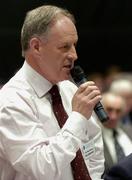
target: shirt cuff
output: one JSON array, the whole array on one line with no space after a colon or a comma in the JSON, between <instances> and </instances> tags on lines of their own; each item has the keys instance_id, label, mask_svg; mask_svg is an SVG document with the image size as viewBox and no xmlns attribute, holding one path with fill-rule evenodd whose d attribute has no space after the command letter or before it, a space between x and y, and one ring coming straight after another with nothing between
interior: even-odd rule
<instances>
[{"instance_id":1,"label":"shirt cuff","mask_svg":"<svg viewBox=\"0 0 132 180\"><path fill-rule=\"evenodd\" d=\"M73 111L67 120L64 126L63 125L62 131L68 131L76 137L81 140L84 141L88 140L88 130L87 132L88 121L84 116L77 112Z\"/></svg>"}]
</instances>

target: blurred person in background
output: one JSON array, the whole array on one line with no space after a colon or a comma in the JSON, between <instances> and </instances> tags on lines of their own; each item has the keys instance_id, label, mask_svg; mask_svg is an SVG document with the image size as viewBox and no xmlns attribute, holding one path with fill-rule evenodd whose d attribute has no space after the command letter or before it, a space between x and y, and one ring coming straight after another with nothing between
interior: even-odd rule
<instances>
[{"instance_id":1,"label":"blurred person in background","mask_svg":"<svg viewBox=\"0 0 132 180\"><path fill-rule=\"evenodd\" d=\"M124 77L125 78L121 77L116 79L110 84L109 90L114 93L121 96L125 99L126 103L126 112L124 116L123 118L122 116L122 122L127 125L127 124L130 125L128 124L132 125L132 115L131 117L132 109L132 82L131 80Z\"/></svg>"},{"instance_id":2,"label":"blurred person in background","mask_svg":"<svg viewBox=\"0 0 132 180\"><path fill-rule=\"evenodd\" d=\"M122 126L120 126L121 120L124 115L126 107L125 99L121 96L113 93L111 92L106 92L102 94L102 99L101 101L110 119L102 124L101 123L103 137L104 145L105 166L105 173L115 164L126 156L132 153L132 130L132 126L129 130L129 132L128 133L128 129L122 129Z\"/></svg>"},{"instance_id":3,"label":"blurred person in background","mask_svg":"<svg viewBox=\"0 0 132 180\"><path fill-rule=\"evenodd\" d=\"M117 75L118 77L118 73L119 75L122 71L121 68L117 65L113 65L109 66L105 71L104 74L103 78L104 76L104 91L110 90L109 89L109 88L112 82L115 78Z\"/></svg>"},{"instance_id":4,"label":"blurred person in background","mask_svg":"<svg viewBox=\"0 0 132 180\"><path fill-rule=\"evenodd\" d=\"M132 152L131 154L127 156L119 162L113 166L111 168L105 175L104 180L132 180Z\"/></svg>"}]
</instances>

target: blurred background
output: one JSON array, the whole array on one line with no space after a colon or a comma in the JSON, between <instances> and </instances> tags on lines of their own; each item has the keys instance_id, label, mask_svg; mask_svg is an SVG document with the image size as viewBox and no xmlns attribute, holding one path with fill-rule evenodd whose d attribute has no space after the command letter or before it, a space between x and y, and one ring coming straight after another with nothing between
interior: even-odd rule
<instances>
[{"instance_id":1,"label":"blurred background","mask_svg":"<svg viewBox=\"0 0 132 180\"><path fill-rule=\"evenodd\" d=\"M52 4L57 5L68 8L75 16L76 20L76 24L79 36L79 39L77 47L78 56L78 60L77 64L81 65L84 70L86 74L90 75L95 72L104 75L112 71L132 71L132 0L88 0L84 1L80 0L42 0L7 0L1 1L0 10L0 81L6 81L19 69L23 62L23 59L21 55L20 34L21 28L26 12L31 9L35 7L39 6L43 4Z\"/></svg>"}]
</instances>

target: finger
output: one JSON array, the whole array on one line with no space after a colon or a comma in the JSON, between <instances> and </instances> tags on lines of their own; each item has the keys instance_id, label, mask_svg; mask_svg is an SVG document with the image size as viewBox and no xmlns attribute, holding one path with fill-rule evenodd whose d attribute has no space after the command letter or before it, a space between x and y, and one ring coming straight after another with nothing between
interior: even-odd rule
<instances>
[{"instance_id":1,"label":"finger","mask_svg":"<svg viewBox=\"0 0 132 180\"><path fill-rule=\"evenodd\" d=\"M91 85L89 86L82 92L84 96L85 95L86 96L90 94L91 92L96 91L100 92L98 87L94 85Z\"/></svg>"},{"instance_id":2,"label":"finger","mask_svg":"<svg viewBox=\"0 0 132 180\"><path fill-rule=\"evenodd\" d=\"M80 87L78 89L78 93L81 93L85 91L87 87L88 88L90 86L92 86L96 84L92 81L87 81L89 82L86 82L80 85Z\"/></svg>"},{"instance_id":3,"label":"finger","mask_svg":"<svg viewBox=\"0 0 132 180\"><path fill-rule=\"evenodd\" d=\"M101 95L97 95L99 96L94 96L96 97L92 98L92 102L95 106L102 98L102 96Z\"/></svg>"},{"instance_id":4,"label":"finger","mask_svg":"<svg viewBox=\"0 0 132 180\"><path fill-rule=\"evenodd\" d=\"M92 92L87 95L87 96L89 100L93 99L97 96L101 96L100 92L97 88L97 90L93 90Z\"/></svg>"}]
</instances>

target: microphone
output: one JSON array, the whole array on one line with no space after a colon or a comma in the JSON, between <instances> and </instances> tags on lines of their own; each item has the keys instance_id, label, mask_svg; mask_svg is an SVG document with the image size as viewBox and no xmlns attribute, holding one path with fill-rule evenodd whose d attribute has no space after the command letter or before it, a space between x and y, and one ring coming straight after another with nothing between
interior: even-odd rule
<instances>
[{"instance_id":1,"label":"microphone","mask_svg":"<svg viewBox=\"0 0 132 180\"><path fill-rule=\"evenodd\" d=\"M77 84L75 85L79 86L83 83L87 82L88 81L85 76L84 72L80 66L76 66L71 70L71 74L73 81ZM109 119L109 118L103 107L104 106L100 103L102 102L99 102L95 105L94 110L95 112L101 122L102 123L103 123Z\"/></svg>"}]
</instances>

